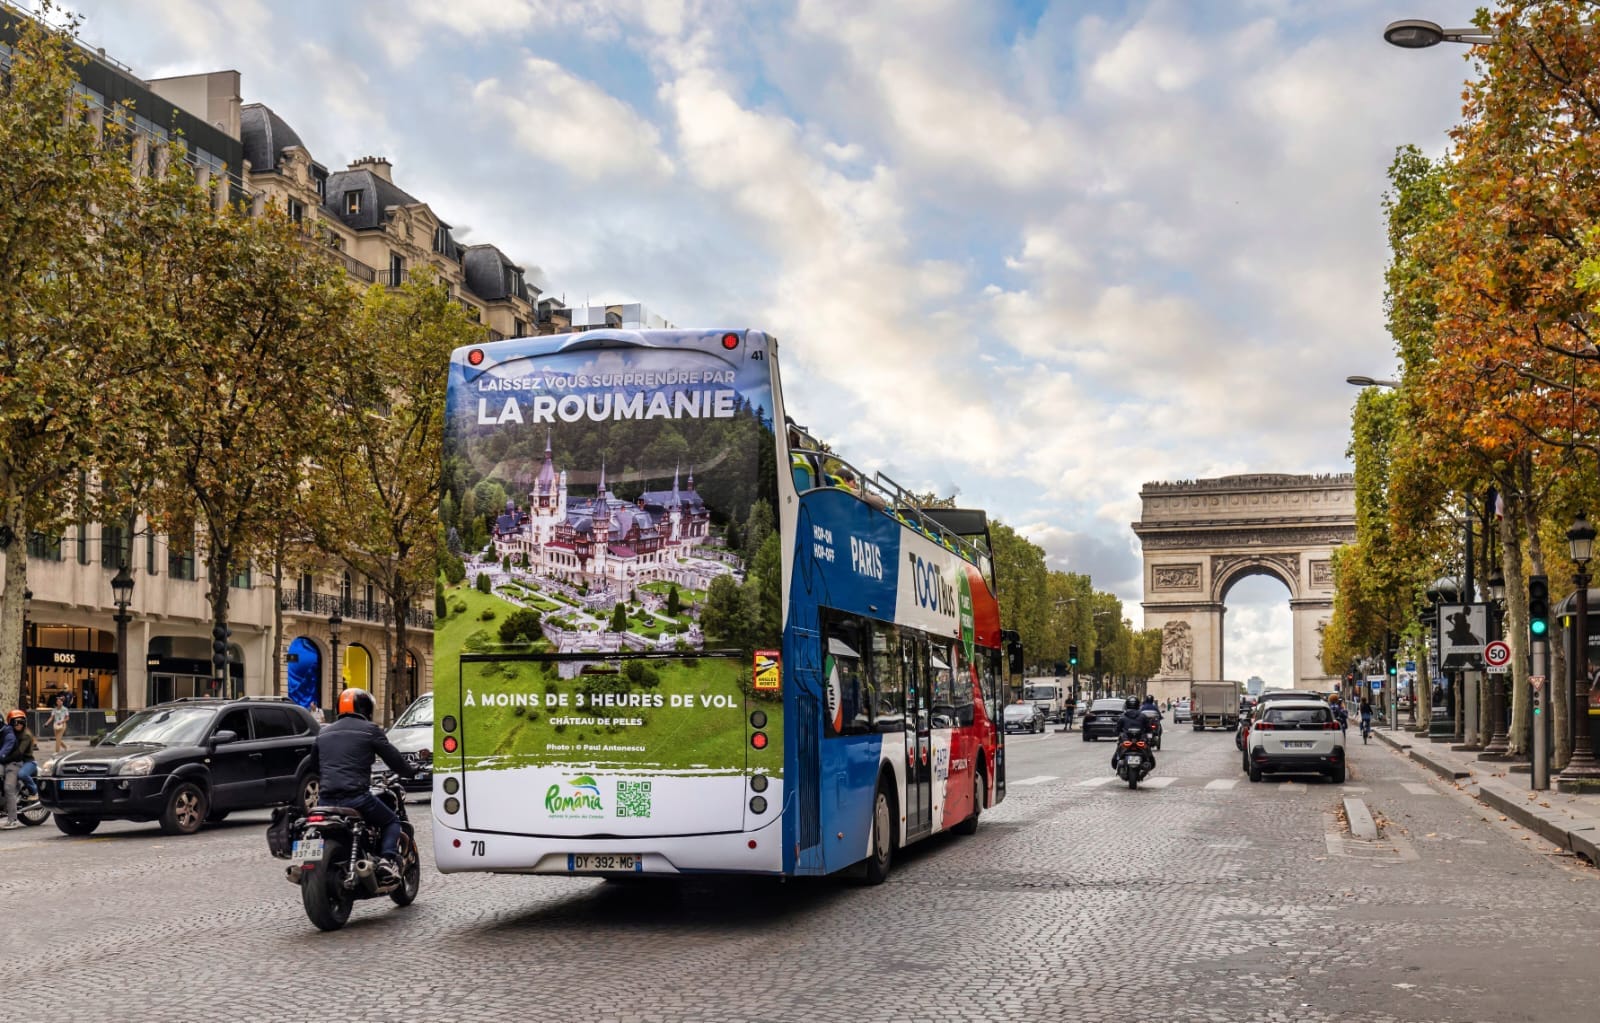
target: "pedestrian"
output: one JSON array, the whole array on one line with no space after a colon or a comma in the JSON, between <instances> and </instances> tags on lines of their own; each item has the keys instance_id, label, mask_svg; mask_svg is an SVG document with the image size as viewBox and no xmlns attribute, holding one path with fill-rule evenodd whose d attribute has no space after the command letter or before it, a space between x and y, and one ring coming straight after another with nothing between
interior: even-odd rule
<instances>
[{"instance_id":1,"label":"pedestrian","mask_svg":"<svg viewBox=\"0 0 1600 1023\"><path fill-rule=\"evenodd\" d=\"M69 715L64 694L58 694L55 699L55 704L50 716L50 720L54 737L54 752L59 753L67 749L64 740L68 725Z\"/></svg>"},{"instance_id":2,"label":"pedestrian","mask_svg":"<svg viewBox=\"0 0 1600 1023\"><path fill-rule=\"evenodd\" d=\"M1072 730L1076 707L1076 697L1069 695L1065 702L1063 713L1064 727L1058 731L1062 732L1069 732Z\"/></svg>"}]
</instances>

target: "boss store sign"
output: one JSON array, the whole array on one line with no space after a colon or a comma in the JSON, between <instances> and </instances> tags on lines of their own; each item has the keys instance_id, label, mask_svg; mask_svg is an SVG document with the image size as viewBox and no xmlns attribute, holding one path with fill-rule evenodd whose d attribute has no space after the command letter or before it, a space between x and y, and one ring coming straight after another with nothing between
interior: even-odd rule
<instances>
[{"instance_id":1,"label":"boss store sign","mask_svg":"<svg viewBox=\"0 0 1600 1023\"><path fill-rule=\"evenodd\" d=\"M26 649L26 662L27 666L112 672L117 669L117 655L113 653L33 647Z\"/></svg>"}]
</instances>

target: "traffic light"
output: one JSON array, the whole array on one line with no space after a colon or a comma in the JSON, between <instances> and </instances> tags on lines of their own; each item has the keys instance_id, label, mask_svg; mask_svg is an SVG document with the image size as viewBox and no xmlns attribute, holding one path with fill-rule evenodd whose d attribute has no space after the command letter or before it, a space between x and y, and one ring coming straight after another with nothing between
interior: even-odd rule
<instances>
[{"instance_id":1,"label":"traffic light","mask_svg":"<svg viewBox=\"0 0 1600 1023\"><path fill-rule=\"evenodd\" d=\"M1058 677L1065 675L1067 673L1066 668L1067 666L1065 662L1054 662L1054 675Z\"/></svg>"},{"instance_id":2,"label":"traffic light","mask_svg":"<svg viewBox=\"0 0 1600 1023\"><path fill-rule=\"evenodd\" d=\"M1385 660L1386 662L1386 671L1388 675L1392 677L1397 675L1397 651L1392 649L1387 652Z\"/></svg>"},{"instance_id":3,"label":"traffic light","mask_svg":"<svg viewBox=\"0 0 1600 1023\"><path fill-rule=\"evenodd\" d=\"M1069 645L1069 661L1071 666L1076 667L1079 662L1078 647L1074 644Z\"/></svg>"},{"instance_id":4,"label":"traffic light","mask_svg":"<svg viewBox=\"0 0 1600 1023\"><path fill-rule=\"evenodd\" d=\"M1547 576L1535 575L1529 578L1529 609L1530 631L1533 637L1542 638L1547 637L1550 608Z\"/></svg>"},{"instance_id":5,"label":"traffic light","mask_svg":"<svg viewBox=\"0 0 1600 1023\"><path fill-rule=\"evenodd\" d=\"M227 640L232 634L231 629L226 624L219 622L213 627L212 662L213 666L220 669L228 664L228 645Z\"/></svg>"}]
</instances>

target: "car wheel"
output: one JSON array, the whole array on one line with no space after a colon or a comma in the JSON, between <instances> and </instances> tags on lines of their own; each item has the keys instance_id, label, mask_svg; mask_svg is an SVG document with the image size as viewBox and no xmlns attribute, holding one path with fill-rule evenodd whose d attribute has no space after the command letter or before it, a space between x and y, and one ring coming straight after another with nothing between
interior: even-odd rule
<instances>
[{"instance_id":1,"label":"car wheel","mask_svg":"<svg viewBox=\"0 0 1600 1023\"><path fill-rule=\"evenodd\" d=\"M184 782L176 786L168 799L160 819L160 825L163 832L169 834L193 834L201 828L209 809L205 793L194 783Z\"/></svg>"},{"instance_id":2,"label":"car wheel","mask_svg":"<svg viewBox=\"0 0 1600 1023\"><path fill-rule=\"evenodd\" d=\"M866 862L865 882L871 886L883 883L889 874L893 855L894 835L893 807L886 787L880 782L875 798L870 847L871 851Z\"/></svg>"},{"instance_id":3,"label":"car wheel","mask_svg":"<svg viewBox=\"0 0 1600 1023\"><path fill-rule=\"evenodd\" d=\"M320 779L318 774L308 772L301 780L297 789L297 793L295 809L302 815L308 813L311 807L316 806L320 797Z\"/></svg>"},{"instance_id":4,"label":"car wheel","mask_svg":"<svg viewBox=\"0 0 1600 1023\"><path fill-rule=\"evenodd\" d=\"M1346 770L1344 766L1340 766L1335 768L1330 772L1329 779L1333 784L1344 784L1346 777Z\"/></svg>"},{"instance_id":5,"label":"car wheel","mask_svg":"<svg viewBox=\"0 0 1600 1023\"><path fill-rule=\"evenodd\" d=\"M1093 740L1091 736L1086 730L1082 732L1082 742L1089 742Z\"/></svg>"},{"instance_id":6,"label":"car wheel","mask_svg":"<svg viewBox=\"0 0 1600 1023\"><path fill-rule=\"evenodd\" d=\"M1257 767L1251 764L1248 769L1249 780L1254 783L1262 781L1262 771Z\"/></svg>"},{"instance_id":7,"label":"car wheel","mask_svg":"<svg viewBox=\"0 0 1600 1023\"><path fill-rule=\"evenodd\" d=\"M85 836L94 832L99 826L101 822L98 818L56 814L55 821L57 828L64 834L71 836Z\"/></svg>"}]
</instances>

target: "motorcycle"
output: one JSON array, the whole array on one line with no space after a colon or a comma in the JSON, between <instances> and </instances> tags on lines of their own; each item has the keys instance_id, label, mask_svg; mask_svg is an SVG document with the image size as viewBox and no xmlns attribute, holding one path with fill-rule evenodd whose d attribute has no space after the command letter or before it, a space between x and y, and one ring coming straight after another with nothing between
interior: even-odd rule
<instances>
[{"instance_id":1,"label":"motorcycle","mask_svg":"<svg viewBox=\"0 0 1600 1023\"><path fill-rule=\"evenodd\" d=\"M399 877L387 884L380 880L375 858L381 846L381 832L364 821L360 813L353 808L319 805L297 817L290 808L280 808L268 830L269 845L275 855L294 861L286 868L286 880L300 887L305 914L322 931L338 930L347 923L354 901L385 896L402 908L415 900L420 886L420 864L413 825L407 817L403 786L395 773L374 774L372 793L398 815L403 829L398 847Z\"/></svg>"},{"instance_id":2,"label":"motorcycle","mask_svg":"<svg viewBox=\"0 0 1600 1023\"><path fill-rule=\"evenodd\" d=\"M1138 784L1152 769L1154 762L1147 740L1141 735L1137 737L1124 737L1120 739L1120 757L1117 770L1120 778L1125 781L1130 789L1136 789Z\"/></svg>"}]
</instances>

